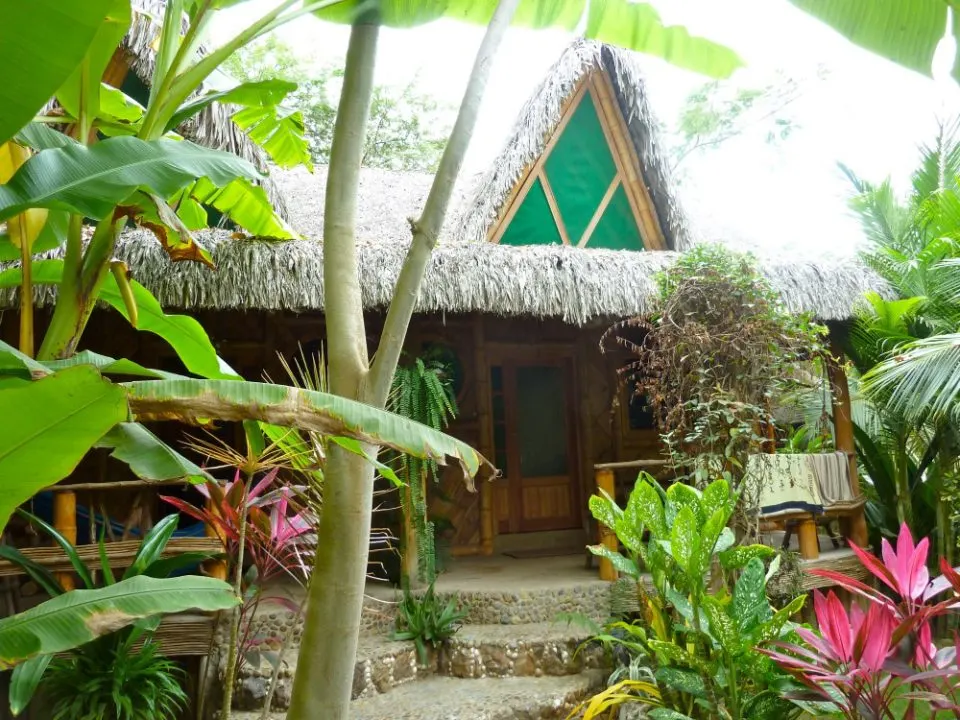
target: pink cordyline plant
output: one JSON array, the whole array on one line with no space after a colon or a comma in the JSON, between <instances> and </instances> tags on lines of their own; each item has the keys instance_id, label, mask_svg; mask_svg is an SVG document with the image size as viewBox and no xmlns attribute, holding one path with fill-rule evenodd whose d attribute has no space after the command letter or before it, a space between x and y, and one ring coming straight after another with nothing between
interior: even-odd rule
<instances>
[{"instance_id":1,"label":"pink cordyline plant","mask_svg":"<svg viewBox=\"0 0 960 720\"><path fill-rule=\"evenodd\" d=\"M834 592L814 592L814 609L820 633L802 627L796 631L805 644L776 643L775 649L762 650L810 691L796 699L813 699L832 705L848 720L913 720L918 702L926 703L934 713L943 712L956 717L960 711L960 668L956 665L960 650L960 637L950 648L936 649L930 620L960 607L960 576L941 558L942 576L931 581L927 565L929 541L925 538L916 545L906 523L901 528L895 549L885 538L882 542L882 560L851 543L852 549L870 573L879 579L891 592L883 593L853 578L831 570L814 570L810 572L871 601L866 613L854 603L849 614ZM932 599L952 588L950 598L933 604ZM894 714L897 702L903 714Z\"/></svg>"},{"instance_id":2,"label":"pink cordyline plant","mask_svg":"<svg viewBox=\"0 0 960 720\"><path fill-rule=\"evenodd\" d=\"M222 486L214 480L194 487L208 500L206 507L199 507L178 498L161 496L163 500L182 512L212 527L230 554L236 555L242 511L245 504L247 509L247 527L245 533L245 553L256 570L258 582L264 582L284 573L303 581L310 565L304 556L313 552L310 539L314 525L311 514L307 511L292 513L290 500L295 490L282 485L270 489L276 482L279 469L273 469L251 486L249 493L245 493L245 483L238 469L232 481Z\"/></svg>"}]
</instances>

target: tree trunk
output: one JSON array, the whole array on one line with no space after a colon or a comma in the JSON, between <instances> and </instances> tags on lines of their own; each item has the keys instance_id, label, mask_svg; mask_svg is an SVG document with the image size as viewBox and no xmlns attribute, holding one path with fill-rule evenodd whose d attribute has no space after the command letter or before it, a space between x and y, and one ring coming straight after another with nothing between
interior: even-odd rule
<instances>
[{"instance_id":1,"label":"tree trunk","mask_svg":"<svg viewBox=\"0 0 960 720\"><path fill-rule=\"evenodd\" d=\"M481 44L457 119L420 221L416 222L413 242L399 277L379 347L375 370L368 376L368 362L356 257L355 222L359 169L370 105L378 26L357 21L352 30L333 141L327 185L324 236L324 272L330 392L362 400L380 408L384 407L430 254L435 245L474 126L496 52L520 0L501 0ZM288 720L339 720L348 718L368 556L374 469L364 458L334 446L328 458L317 550Z\"/></svg>"},{"instance_id":2,"label":"tree trunk","mask_svg":"<svg viewBox=\"0 0 960 720\"><path fill-rule=\"evenodd\" d=\"M517 8L520 0L501 0L493 16L478 51L453 130L444 151L421 217L413 225L413 239L397 281L372 370L365 399L371 404L382 408L386 401L411 318L415 308L422 280L440 232L456 182L476 124L480 108L496 53Z\"/></svg>"},{"instance_id":3,"label":"tree trunk","mask_svg":"<svg viewBox=\"0 0 960 720\"><path fill-rule=\"evenodd\" d=\"M368 556L374 469L366 459L333 445L328 456L324 484L324 496L313 575L309 587L303 631L288 720L348 719ZM352 28L341 97L335 128L326 192L324 239L324 271L329 389L333 394L358 399L369 367L356 256L355 227L360 164L371 98L379 25L363 17Z\"/></svg>"},{"instance_id":4,"label":"tree trunk","mask_svg":"<svg viewBox=\"0 0 960 720\"><path fill-rule=\"evenodd\" d=\"M353 682L368 555L372 501L373 467L366 459L333 446L327 460L323 510L321 518L313 574L309 587L309 594L288 720L343 720L348 718Z\"/></svg>"}]
</instances>

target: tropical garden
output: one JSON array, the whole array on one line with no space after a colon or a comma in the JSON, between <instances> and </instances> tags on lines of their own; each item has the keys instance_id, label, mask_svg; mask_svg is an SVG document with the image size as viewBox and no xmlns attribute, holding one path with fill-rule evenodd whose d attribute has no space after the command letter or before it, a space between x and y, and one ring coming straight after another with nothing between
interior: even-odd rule
<instances>
[{"instance_id":1,"label":"tropical garden","mask_svg":"<svg viewBox=\"0 0 960 720\"><path fill-rule=\"evenodd\" d=\"M424 488L439 462L459 464L467 478L492 474L488 460L441 430L454 408L441 369L424 359L401 359L405 332L472 133L497 48L511 24L560 28L657 56L687 69L722 78L741 65L735 52L663 22L647 3L516 0L432 3L283 0L223 45L206 47L206 31L219 12L243 0L168 0L162 6L149 99L140 103L101 80L140 7L128 0L36 1L0 6L0 59L9 72L0 87L0 285L19 290L19 343L0 345L0 532L28 526L59 548L69 564L52 572L4 543L0 548L50 598L0 620L0 669L11 670L9 706L18 714L42 688L56 718L176 718L187 705L183 671L159 652L155 637L163 616L187 610L220 611L229 619L223 696L215 701L229 716L234 676L257 644L256 612L269 579L282 575L307 586L302 639L288 718L347 718L370 539L375 472L404 488L412 562L404 571L429 581L435 573L431 526L423 511ZM834 584L863 599L846 607L834 593L814 596L815 627L795 624L803 596L772 604L766 587L784 560L747 541L750 485L742 459L763 438L754 427L769 420L767 401L769 380L823 335L812 319L787 317L743 259L708 249L695 253L661 279L661 308L645 322L651 342L632 348L654 372L629 376L640 388L660 390L657 409L674 463L686 477L666 490L642 476L623 510L606 497L590 500L597 520L616 531L625 553L598 549L637 585L639 611L610 624L598 638L629 671L583 709L592 717L630 701L660 718L825 716L883 718L955 715L958 667L951 629L960 579L954 571L958 394L957 238L960 148L946 125L903 201L887 185L855 180L855 203L874 246L866 258L899 296L869 298L848 339L857 377L857 451L871 493L869 515L880 562L868 548L854 548L876 583L833 577ZM290 237L258 183L263 174L245 159L193 143L181 130L216 102L240 107L232 120L282 168L328 159L324 263L327 334L324 360L305 359L284 385L243 379L217 355L214 343L194 317L169 314L113 255L119 233L131 223L150 229L173 262L213 263L193 234L222 215L253 236ZM487 28L453 128L436 163L436 176L413 237L375 355L368 352L357 274L356 205L380 26L410 27L445 16L482 24ZM110 523L91 521L96 558L31 511L33 499L72 474L87 455L104 449L148 483L190 478L205 498L197 505L170 494L168 505L214 529L226 555L167 553L178 515L150 527L121 568L108 552ZM305 134L303 116L282 108L296 82L258 77L209 93L204 83L239 51L307 13L350 26L350 41L330 141L319 151ZM730 283L753 319L730 354L725 377L693 378L690 353L718 350L710 325L680 353L660 320L678 294ZM796 5L847 32L853 41L924 72L946 25L947 5L915 1L915 33L889 33L883 7L850 32L845 3L795 1ZM179 374L84 350L84 331L103 305L170 345L185 369ZM226 421L242 425L242 450L197 434L192 449L209 461L200 467L144 425L174 421L207 428ZM425 623L421 605L405 601L403 635L439 641L457 616L449 605ZM47 323L34 312L34 297L53 286L57 301Z\"/></svg>"}]
</instances>

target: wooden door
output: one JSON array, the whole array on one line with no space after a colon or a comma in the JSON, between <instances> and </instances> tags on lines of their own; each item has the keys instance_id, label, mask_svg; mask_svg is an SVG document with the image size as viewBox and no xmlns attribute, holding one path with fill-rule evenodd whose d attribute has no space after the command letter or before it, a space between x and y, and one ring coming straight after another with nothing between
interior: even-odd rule
<instances>
[{"instance_id":1,"label":"wooden door","mask_svg":"<svg viewBox=\"0 0 960 720\"><path fill-rule=\"evenodd\" d=\"M575 420L572 416L572 363L564 358L554 361L517 362L508 360L490 367L496 463L504 472L499 499L507 504L506 513L500 512L500 533L512 533L572 529L580 526L578 467L576 452Z\"/></svg>"}]
</instances>

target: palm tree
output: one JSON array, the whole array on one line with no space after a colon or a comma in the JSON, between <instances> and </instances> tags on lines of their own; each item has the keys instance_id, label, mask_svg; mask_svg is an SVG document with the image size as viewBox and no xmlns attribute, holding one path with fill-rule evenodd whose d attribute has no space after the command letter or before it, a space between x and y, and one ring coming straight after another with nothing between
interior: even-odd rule
<instances>
[{"instance_id":1,"label":"palm tree","mask_svg":"<svg viewBox=\"0 0 960 720\"><path fill-rule=\"evenodd\" d=\"M871 294L857 317L850 334L850 355L861 379L859 388L869 419L857 428L858 453L879 500L871 519L886 526L893 520L909 523L916 532L926 533L938 527L943 551L952 552L952 530L946 504L939 500L956 479L958 436L955 421L960 414L960 275L955 269L960 263L960 146L957 123L941 126L934 144L922 148L922 163L912 178L911 192L904 201L896 197L889 180L877 186L864 182L844 167L857 192L851 204L860 216L870 246L862 259L888 281L895 298Z\"/></svg>"}]
</instances>

